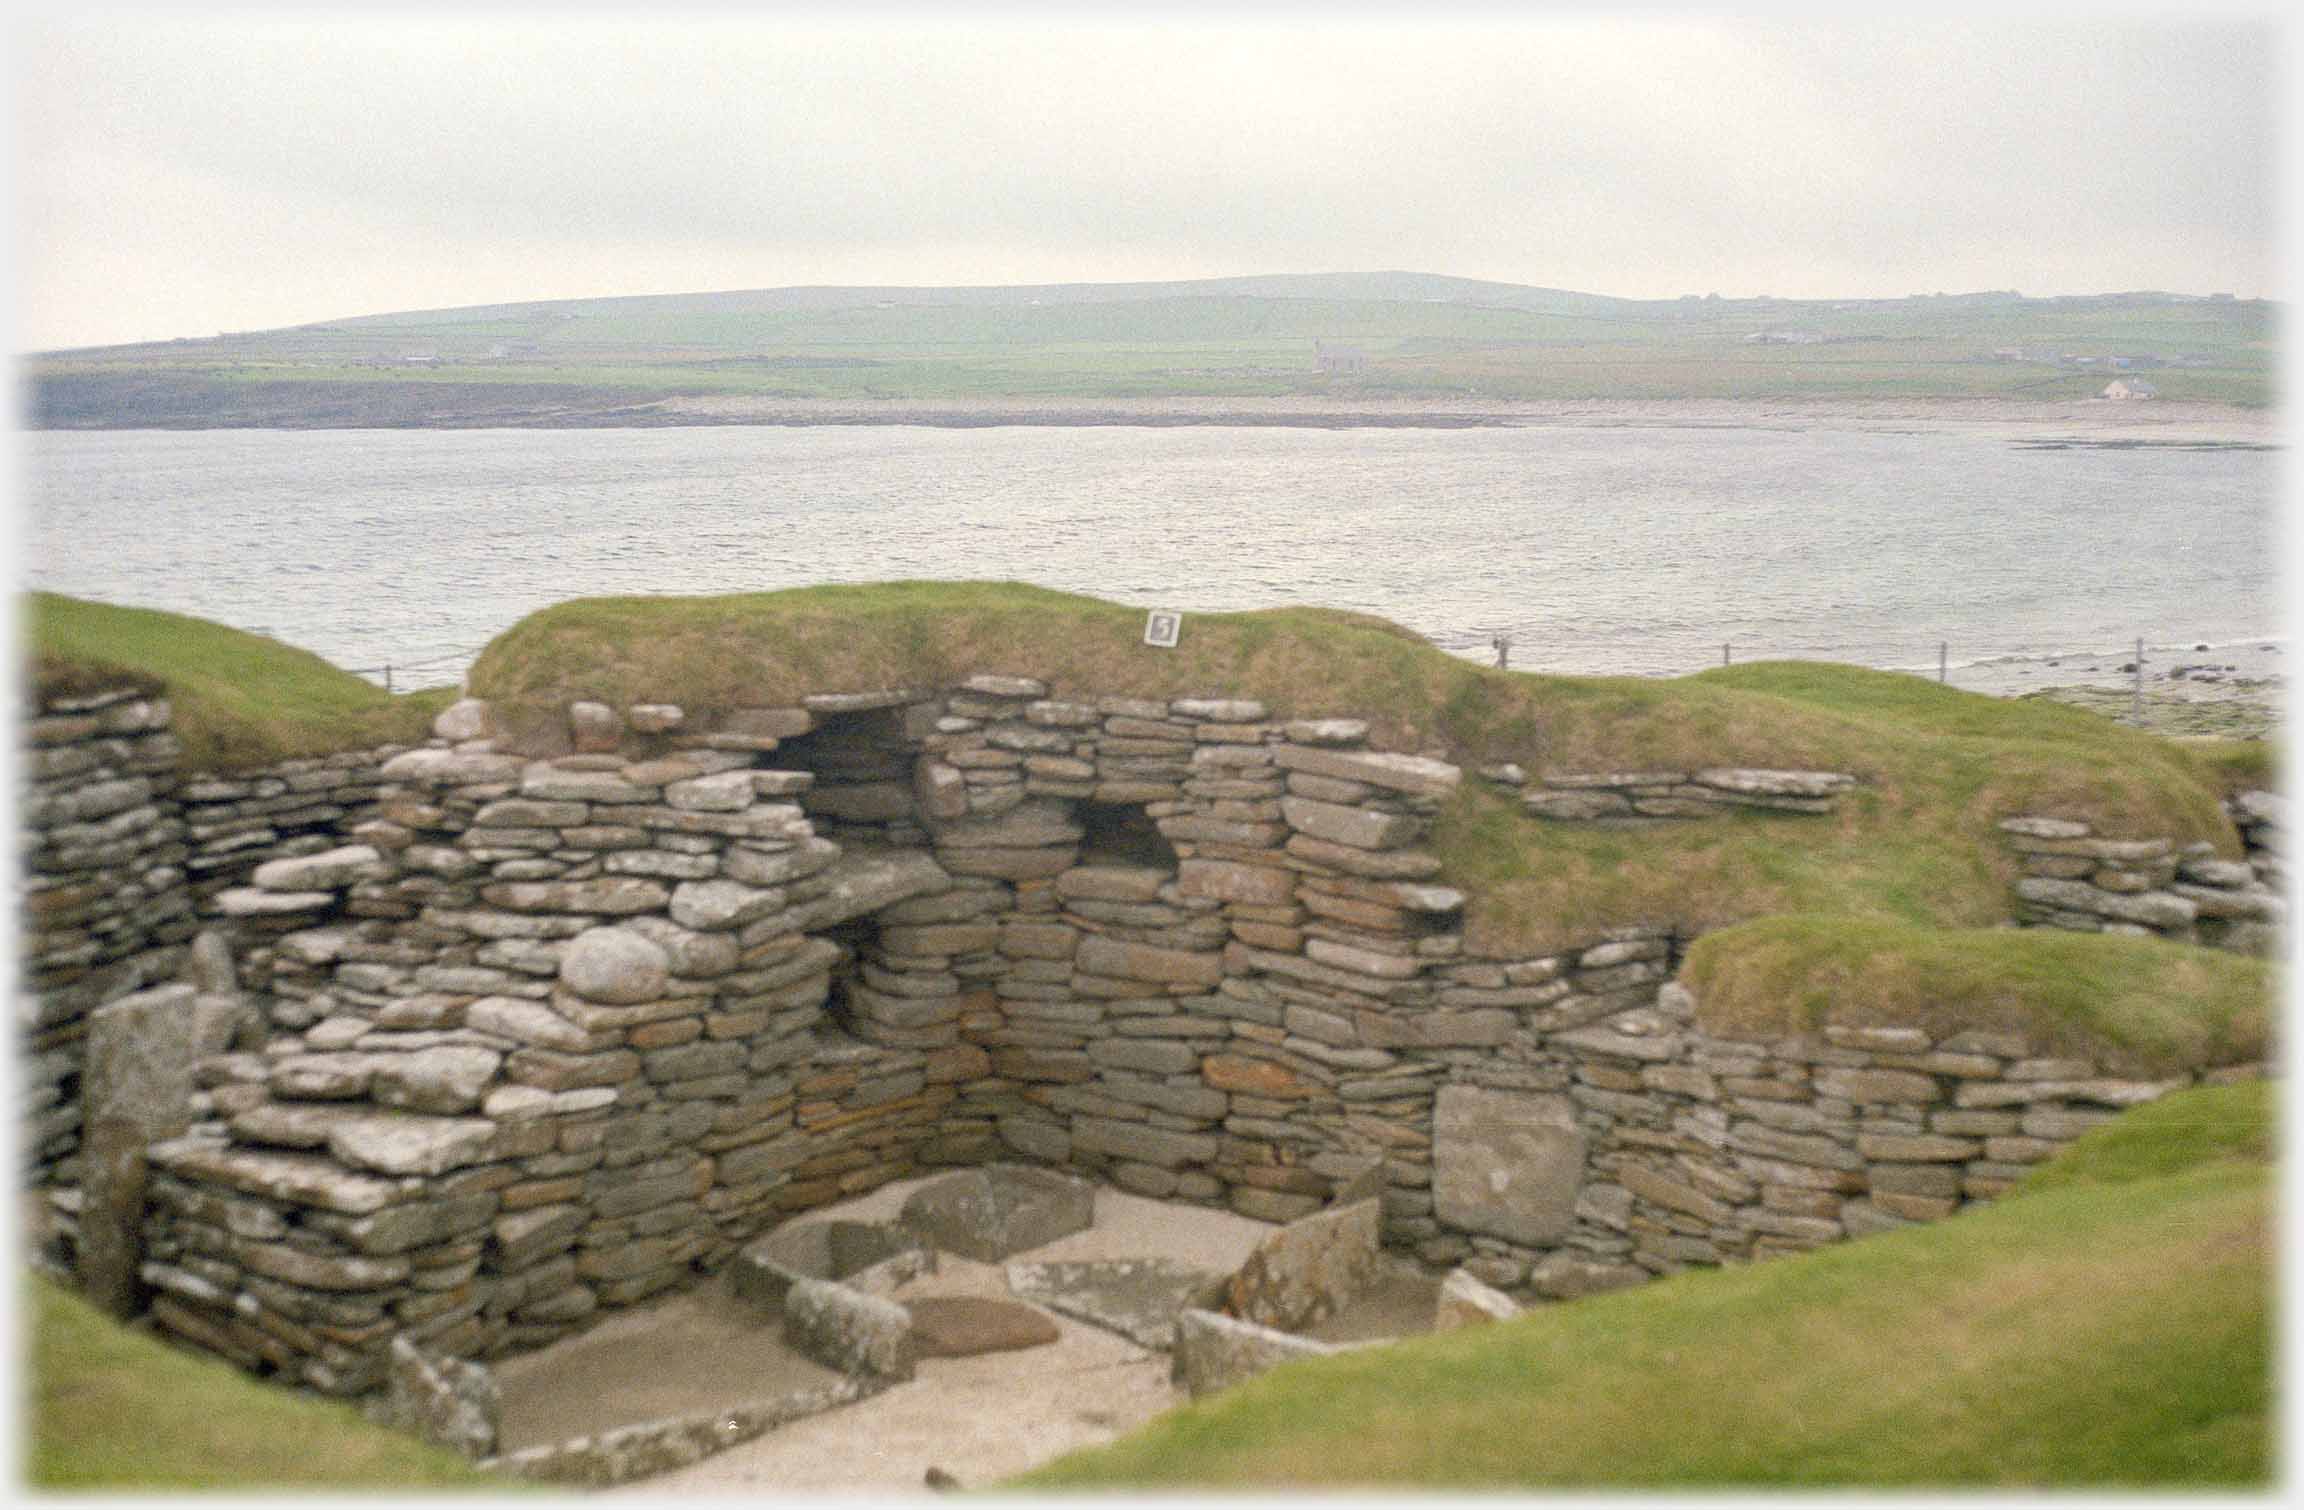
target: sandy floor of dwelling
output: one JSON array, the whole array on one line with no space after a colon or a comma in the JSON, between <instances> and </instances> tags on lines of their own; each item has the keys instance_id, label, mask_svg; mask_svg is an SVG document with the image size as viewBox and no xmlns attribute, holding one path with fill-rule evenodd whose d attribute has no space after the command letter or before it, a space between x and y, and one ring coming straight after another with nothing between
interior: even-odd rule
<instances>
[{"instance_id":1,"label":"sandy floor of dwelling","mask_svg":"<svg viewBox=\"0 0 2304 1510\"><path fill-rule=\"evenodd\" d=\"M1113 1439L1183 1400L1169 1382L1169 1358L1088 1323L1053 1315L1061 1334L1054 1344L1014 1352L920 1362L916 1378L864 1401L785 1426L698 1464L612 1491L624 1495L777 1494L924 1494L927 1469L937 1467L968 1486L986 1485L1069 1451ZM504 1445L515 1449L661 1416L699 1412L832 1379L833 1374L793 1354L780 1340L780 1323L735 1302L718 1281L689 1294L612 1319L586 1335L500 1364ZM1239 1266L1274 1225L1203 1207L1168 1204L1102 1188L1093 1228L1016 1257L1034 1262L1160 1257L1220 1273ZM1338 1342L1428 1330L1436 1281L1403 1273L1317 1331ZM938 1273L904 1286L898 1300L930 1295L1009 1296L1003 1266L943 1256ZM808 1216L889 1220L921 1180L912 1179Z\"/></svg>"}]
</instances>

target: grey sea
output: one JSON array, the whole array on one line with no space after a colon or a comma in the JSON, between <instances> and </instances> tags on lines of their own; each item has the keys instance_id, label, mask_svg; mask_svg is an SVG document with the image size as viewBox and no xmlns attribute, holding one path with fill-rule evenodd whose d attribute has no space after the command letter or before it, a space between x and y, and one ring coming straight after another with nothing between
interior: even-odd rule
<instances>
[{"instance_id":1,"label":"grey sea","mask_svg":"<svg viewBox=\"0 0 2304 1510\"><path fill-rule=\"evenodd\" d=\"M2019 669L2122 655L2141 637L2157 652L2276 644L2282 626L2275 541L2278 454L2251 447L2044 445L1959 434L1748 428L1309 429L1211 426L938 428L877 426L608 430L40 432L23 436L19 585L196 615L270 635L401 686L453 681L487 640L530 611L573 596L753 592L829 581L1008 578L1186 614L1312 603L1382 615L1482 662L1505 635L1514 669L1671 676L1733 659L1816 658L1935 673L1942 652L1961 686Z\"/></svg>"}]
</instances>

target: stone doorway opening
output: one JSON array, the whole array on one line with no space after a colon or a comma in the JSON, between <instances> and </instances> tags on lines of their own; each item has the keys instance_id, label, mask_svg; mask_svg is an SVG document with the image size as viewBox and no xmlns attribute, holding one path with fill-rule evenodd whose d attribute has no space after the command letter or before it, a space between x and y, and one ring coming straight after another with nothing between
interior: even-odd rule
<instances>
[{"instance_id":1,"label":"stone doorway opening","mask_svg":"<svg viewBox=\"0 0 2304 1510\"><path fill-rule=\"evenodd\" d=\"M1083 830L1079 863L1159 870L1173 877L1179 869L1180 857L1142 805L1081 800L1076 804L1074 817Z\"/></svg>"}]
</instances>

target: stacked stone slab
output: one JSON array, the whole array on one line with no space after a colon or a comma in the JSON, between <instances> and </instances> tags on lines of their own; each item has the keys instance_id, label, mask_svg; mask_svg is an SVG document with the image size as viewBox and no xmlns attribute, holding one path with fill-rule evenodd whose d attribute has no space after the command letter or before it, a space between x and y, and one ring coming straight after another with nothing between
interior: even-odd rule
<instances>
[{"instance_id":1,"label":"stacked stone slab","mask_svg":"<svg viewBox=\"0 0 2304 1510\"><path fill-rule=\"evenodd\" d=\"M2288 820L2285 798L2271 791L2251 790L2236 794L2225 803L2225 810L2241 836L2247 860L2259 881L2284 895L2287 879L2280 836Z\"/></svg>"},{"instance_id":2,"label":"stacked stone slab","mask_svg":"<svg viewBox=\"0 0 2304 1510\"><path fill-rule=\"evenodd\" d=\"M81 1130L80 1079L88 1016L102 1005L177 976L196 925L184 882L189 851L176 794L180 744L169 728L171 707L151 690L125 686L103 690L38 692L24 730L19 817L22 826L19 952L22 1036L21 1151L32 1183L65 1188L76 1184Z\"/></svg>"},{"instance_id":3,"label":"stacked stone slab","mask_svg":"<svg viewBox=\"0 0 2304 1510\"><path fill-rule=\"evenodd\" d=\"M1638 827L1664 820L1713 817L1735 811L1821 815L1834 811L1839 796L1857 782L1844 773L1717 767L1692 770L1595 773L1547 773L1538 791L1527 793L1522 801L1527 812L1541 818L1614 827ZM1517 785L1518 767L1508 767L1496 775L1506 785Z\"/></svg>"},{"instance_id":4,"label":"stacked stone slab","mask_svg":"<svg viewBox=\"0 0 2304 1510\"><path fill-rule=\"evenodd\" d=\"M2247 953L2276 954L2286 915L2285 900L2276 888L2277 862L2220 860L2211 844L2201 842L2179 849L2168 839L2123 840L2099 837L2085 821L2027 814L2001 821L2000 827L2021 860L2024 874L2017 884L2019 921L2028 925L2167 938ZM2269 811L2268 794L2250 793L2232 803L2236 815ZM2258 834L2272 834L2272 824L2254 823ZM2264 846L2251 841L2251 854Z\"/></svg>"},{"instance_id":5,"label":"stacked stone slab","mask_svg":"<svg viewBox=\"0 0 2304 1510\"><path fill-rule=\"evenodd\" d=\"M178 789L189 855L185 864L193 893L205 912L216 913L212 900L228 889L246 885L255 868L266 861L339 847L345 835L372 814L381 783L380 760L396 752L396 746L377 751L362 751L293 759L249 771L191 776Z\"/></svg>"},{"instance_id":6,"label":"stacked stone slab","mask_svg":"<svg viewBox=\"0 0 2304 1510\"><path fill-rule=\"evenodd\" d=\"M1472 1231L1474 1277L1515 1294L1564 1299L1696 1265L1760 1259L1953 1213L1998 1196L2064 1144L2119 1113L2198 1080L2221 1081L2262 1072L2260 1065L2146 1080L2089 1060L2049 1055L2020 1035L1969 1031L1938 1038L1909 1027L1828 1027L1816 1035L1744 1038L1698 1030L1693 999L1675 983L1658 993L1658 1004L1545 1037L1530 1059L1551 1073L1519 1088L1451 1084L1439 1093L1434 1186L1439 1214L1452 1227Z\"/></svg>"}]
</instances>

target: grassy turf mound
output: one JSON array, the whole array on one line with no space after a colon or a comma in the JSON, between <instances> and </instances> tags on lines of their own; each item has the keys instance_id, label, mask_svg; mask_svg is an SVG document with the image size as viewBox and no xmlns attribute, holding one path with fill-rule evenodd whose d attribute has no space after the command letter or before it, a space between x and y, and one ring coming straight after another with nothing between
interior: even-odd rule
<instances>
[{"instance_id":1,"label":"grassy turf mound","mask_svg":"<svg viewBox=\"0 0 2304 1510\"><path fill-rule=\"evenodd\" d=\"M124 685L165 692L174 709L173 727L184 743L186 765L193 769L233 769L294 757L425 738L431 719L455 693L436 690L394 696L302 649L199 618L38 592L24 595L20 645L28 657L32 691L82 691Z\"/></svg>"},{"instance_id":2,"label":"grassy turf mound","mask_svg":"<svg viewBox=\"0 0 2304 1510\"><path fill-rule=\"evenodd\" d=\"M23 1387L25 1482L34 1489L57 1491L309 1490L406 1492L459 1489L497 1493L521 1489L518 1481L476 1472L458 1456L369 1423L350 1407L256 1381L220 1361L190 1355L113 1322L75 1295L40 1277L20 1281L18 1313L28 1342Z\"/></svg>"},{"instance_id":3,"label":"grassy turf mound","mask_svg":"<svg viewBox=\"0 0 2304 1510\"><path fill-rule=\"evenodd\" d=\"M2091 1056L2137 1074L2160 1075L2257 1060L2266 1055L2276 973L2266 961L2148 938L2035 929L1924 929L1890 921L1825 914L1771 916L1708 934L1693 943L1679 977L1696 994L1702 1023L1717 1032L1791 1035L1838 1023L1914 1026L1941 1037L1966 1029L2028 1032L2043 1051Z\"/></svg>"},{"instance_id":4,"label":"grassy turf mound","mask_svg":"<svg viewBox=\"0 0 2304 1510\"><path fill-rule=\"evenodd\" d=\"M1011 1483L1022 1490L1246 1491L1255 1488L1404 1490L1908 1488L2261 1488L2271 1481L2270 1171L2251 1153L2268 1145L2271 1095L2259 1084L2176 1094L2080 1140L2023 1193L1952 1220L1749 1267L1685 1273L1649 1286L1544 1309L1511 1322L1286 1365L1219 1395L1172 1411L1123 1441L1070 1456Z\"/></svg>"},{"instance_id":5,"label":"grassy turf mound","mask_svg":"<svg viewBox=\"0 0 2304 1510\"><path fill-rule=\"evenodd\" d=\"M1535 821L1509 793L1468 781L1431 837L1450 882L1473 894L1466 941L1474 954L1513 955L1580 943L1606 928L1642 922L1693 935L1771 913L1833 911L1930 927L1983 927L2006 917L2014 867L1993 824L2013 812L2046 812L2093 821L2105 835L2205 840L2236 857L2238 840L2217 804L2227 790L2263 779L2263 755L2164 741L2071 708L1958 693L1920 678L1819 663L1756 663L1675 679L1555 676L1499 670L1458 659L1383 619L1310 607L1190 617L1176 649L1144 646L1141 609L1010 582L899 582L720 596L575 599L531 615L495 639L473 667L469 683L514 726L562 720L569 701L674 701L700 718L735 706L788 704L811 692L947 686L978 670L1037 676L1061 696L1239 695L1263 700L1277 717L1365 717L1377 747L1440 754L1470 767L1511 760L1536 773L1738 765L1847 771L1864 780L1832 817L1752 816L1668 825L1636 834ZM419 737L447 691L392 697L304 652L196 619L33 594L27 642L48 675L109 663L168 686L194 768L213 768Z\"/></svg>"},{"instance_id":6,"label":"grassy turf mound","mask_svg":"<svg viewBox=\"0 0 2304 1510\"><path fill-rule=\"evenodd\" d=\"M1191 616L1175 650L1144 646L1142 610L1016 583L908 582L708 597L578 599L533 614L497 639L475 665L470 684L515 724L559 720L568 701L673 701L695 713L796 700L809 692L946 686L977 670L1040 677L1057 697L1231 695L1260 699L1279 717L1362 716L1379 748L1442 754L1469 767L1510 760L1537 774L1738 765L1847 771L1865 780L1832 818L1758 816L1671 825L1638 834L1544 823L1525 816L1513 796L1469 781L1433 834L1449 880L1474 895L1466 942L1475 954L1515 954L1578 943L1609 927L1642 922L1692 934L1778 911L1839 911L1933 927L1981 927L2006 918L2014 868L1994 824L2014 812L2045 812L2092 821L2106 835L2212 841L2227 856L2239 852L2219 799L2259 773L2252 762L2176 745L2074 709L1960 693L1916 677L1820 663L1757 663L1671 680L1537 675L1472 665L1381 619L1305 608Z\"/></svg>"}]
</instances>

